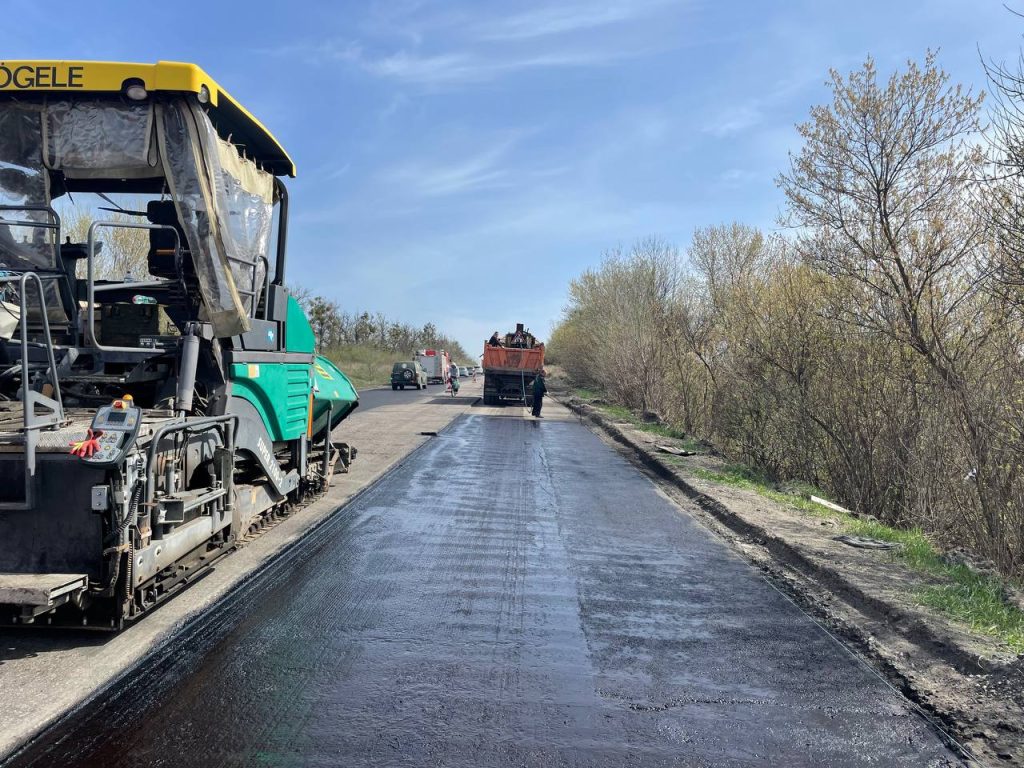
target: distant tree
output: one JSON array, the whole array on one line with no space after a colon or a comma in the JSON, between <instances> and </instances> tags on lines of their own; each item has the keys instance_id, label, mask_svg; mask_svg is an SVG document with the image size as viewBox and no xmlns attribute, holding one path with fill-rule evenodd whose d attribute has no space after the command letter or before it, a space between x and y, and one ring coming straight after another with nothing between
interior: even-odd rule
<instances>
[{"instance_id":1,"label":"distant tree","mask_svg":"<svg viewBox=\"0 0 1024 768\"><path fill-rule=\"evenodd\" d=\"M303 286L293 284L287 286L289 294L294 297L303 309L308 311L309 305L314 296L311 290Z\"/></svg>"},{"instance_id":2,"label":"distant tree","mask_svg":"<svg viewBox=\"0 0 1024 768\"><path fill-rule=\"evenodd\" d=\"M436 347L439 336L438 328L432 323L428 321L423 327L420 332L420 338L424 346L428 348Z\"/></svg>"},{"instance_id":3,"label":"distant tree","mask_svg":"<svg viewBox=\"0 0 1024 768\"><path fill-rule=\"evenodd\" d=\"M325 349L341 343L341 326L338 307L336 303L319 296L315 296L307 302L307 311L311 326L318 341L320 348Z\"/></svg>"},{"instance_id":4,"label":"distant tree","mask_svg":"<svg viewBox=\"0 0 1024 768\"><path fill-rule=\"evenodd\" d=\"M655 238L638 241L628 252L617 248L607 252L599 269L589 270L569 284L570 303L566 313L573 323L573 334L562 334L562 341L572 340L573 347L580 356L575 362L576 367L590 370L601 386L629 405L641 410L654 409L662 379L661 365L669 347L666 342L670 323L669 308L674 301L681 277L679 255L676 248Z\"/></svg>"},{"instance_id":5,"label":"distant tree","mask_svg":"<svg viewBox=\"0 0 1024 768\"><path fill-rule=\"evenodd\" d=\"M353 329L353 340L355 344L369 343L373 343L375 334L377 329L369 312L363 311L356 320Z\"/></svg>"}]
</instances>

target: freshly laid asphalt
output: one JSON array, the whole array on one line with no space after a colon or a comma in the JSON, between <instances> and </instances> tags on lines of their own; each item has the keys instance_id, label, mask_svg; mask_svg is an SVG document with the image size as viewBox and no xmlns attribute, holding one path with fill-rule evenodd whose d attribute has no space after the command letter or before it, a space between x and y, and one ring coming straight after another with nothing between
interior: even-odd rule
<instances>
[{"instance_id":1,"label":"freshly laid asphalt","mask_svg":"<svg viewBox=\"0 0 1024 768\"><path fill-rule=\"evenodd\" d=\"M648 479L578 423L469 415L460 418L390 475L324 524L305 548L293 551L132 680L109 693L90 713L41 739L13 765L108 766L806 766L905 766L960 765L925 721L875 674L777 592L732 550L660 493Z\"/></svg>"}]
</instances>

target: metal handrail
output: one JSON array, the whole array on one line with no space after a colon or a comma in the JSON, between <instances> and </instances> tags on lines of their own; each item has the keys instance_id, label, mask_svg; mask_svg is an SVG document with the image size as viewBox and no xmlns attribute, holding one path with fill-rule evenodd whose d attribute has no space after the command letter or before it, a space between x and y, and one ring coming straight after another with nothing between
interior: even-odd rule
<instances>
[{"instance_id":1,"label":"metal handrail","mask_svg":"<svg viewBox=\"0 0 1024 768\"><path fill-rule=\"evenodd\" d=\"M38 226L51 229L60 227L60 216L52 206L37 204L39 205L0 205L0 211L33 211L47 213L53 217L54 222L46 222L30 221L25 224L27 226Z\"/></svg>"},{"instance_id":2,"label":"metal handrail","mask_svg":"<svg viewBox=\"0 0 1024 768\"><path fill-rule=\"evenodd\" d=\"M28 220L13 219L0 218L0 223L10 226L21 226L46 229L59 229L59 224L50 222L43 222ZM16 210L22 210L19 206ZM4 208L7 209L6 205Z\"/></svg>"},{"instance_id":3,"label":"metal handrail","mask_svg":"<svg viewBox=\"0 0 1024 768\"><path fill-rule=\"evenodd\" d=\"M245 259L237 256L227 255L227 260L251 267L253 271L252 280L253 290L241 288L236 285L236 291L252 298L252 305L249 311L249 316L256 320L258 299L262 289L265 297L264 318L266 320L270 308L265 304L268 300L270 283L269 260L266 255L259 255L253 260ZM256 278L260 261L264 265L265 274L261 289L256 288Z\"/></svg>"},{"instance_id":4,"label":"metal handrail","mask_svg":"<svg viewBox=\"0 0 1024 768\"><path fill-rule=\"evenodd\" d=\"M46 341L47 357L56 397L60 422L64 419L63 406L49 323L48 312L42 281L36 272L27 272L17 276L0 276L0 283L19 281L19 304L21 332L22 378L23 389L27 385L28 363L28 330L26 296L28 283L30 279L35 281L38 291L40 308L43 322L43 331Z\"/></svg>"},{"instance_id":5,"label":"metal handrail","mask_svg":"<svg viewBox=\"0 0 1024 768\"><path fill-rule=\"evenodd\" d=\"M146 507L155 516L155 491L156 457L160 443L167 435L181 431L192 431L203 432L209 429L222 428L225 449L233 452L235 435L239 422L239 417L234 414L223 414L225 415L183 419L166 423L157 428L150 440L147 456L145 485ZM155 517L150 523L156 539ZM225 507L230 510L232 503L230 496Z\"/></svg>"},{"instance_id":6,"label":"metal handrail","mask_svg":"<svg viewBox=\"0 0 1024 768\"><path fill-rule=\"evenodd\" d=\"M48 310L42 281L35 272L26 272L19 275L0 276L0 283L19 282L19 305L21 333L21 350L23 425L25 440L25 488L24 501L0 503L0 509L30 509L33 504L34 477L36 468L35 455L37 436L35 431L61 424L66 420L61 393L48 317ZM28 352L27 287L30 280L36 283L38 294L49 367L55 398L51 398L30 389ZM49 409L52 413L48 419L37 415L34 408L37 404Z\"/></svg>"},{"instance_id":7,"label":"metal handrail","mask_svg":"<svg viewBox=\"0 0 1024 768\"><path fill-rule=\"evenodd\" d=\"M87 244L87 308L86 341L89 345L100 351L113 352L130 352L143 351L152 352L152 348L142 347L122 347L101 345L96 337L95 324L95 296L96 290L94 274L95 243L95 231L101 227L149 230L168 230L174 234L175 244L175 255L180 254L180 239L176 228L169 225L148 224L140 223L95 221L89 226ZM154 282L158 285L176 285L175 280L147 281L138 287L154 287ZM131 287L134 283L123 283L120 287ZM101 286L100 291L112 289L106 286Z\"/></svg>"}]
</instances>

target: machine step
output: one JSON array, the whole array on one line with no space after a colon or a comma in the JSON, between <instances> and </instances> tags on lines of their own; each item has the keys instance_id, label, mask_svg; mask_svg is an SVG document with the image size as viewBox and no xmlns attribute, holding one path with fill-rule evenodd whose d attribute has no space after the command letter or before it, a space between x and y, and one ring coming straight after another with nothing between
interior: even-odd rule
<instances>
[{"instance_id":1,"label":"machine step","mask_svg":"<svg viewBox=\"0 0 1024 768\"><path fill-rule=\"evenodd\" d=\"M44 606L51 607L67 601L76 592L87 589L88 577L84 574L34 574L0 573L0 604L27 606Z\"/></svg>"}]
</instances>

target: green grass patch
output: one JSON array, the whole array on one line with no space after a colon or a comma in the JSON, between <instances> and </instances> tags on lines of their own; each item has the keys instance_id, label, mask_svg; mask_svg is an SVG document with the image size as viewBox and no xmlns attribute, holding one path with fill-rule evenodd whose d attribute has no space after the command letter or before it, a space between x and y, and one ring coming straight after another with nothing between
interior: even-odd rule
<instances>
[{"instance_id":1,"label":"green grass patch","mask_svg":"<svg viewBox=\"0 0 1024 768\"><path fill-rule=\"evenodd\" d=\"M707 448L703 444L690 436L686 432L667 425L662 424L645 422L630 410L622 406L607 404L601 404L594 406L606 415L618 421L627 423L641 431L669 439L684 441L683 449L698 452L705 452Z\"/></svg>"},{"instance_id":2,"label":"green grass patch","mask_svg":"<svg viewBox=\"0 0 1024 768\"><path fill-rule=\"evenodd\" d=\"M643 431L667 438L684 441L685 445L683 446L685 450L704 451L703 445L689 436L683 431L666 425L646 423L635 423L635 427Z\"/></svg>"},{"instance_id":3,"label":"green grass patch","mask_svg":"<svg viewBox=\"0 0 1024 768\"><path fill-rule=\"evenodd\" d=\"M1007 602L1002 582L998 578L985 576L959 565L968 573L957 575L953 583L925 588L917 591L915 595L919 602L940 612L969 627L975 632L1004 640L1016 654L1024 652L1024 612Z\"/></svg>"},{"instance_id":4,"label":"green grass patch","mask_svg":"<svg viewBox=\"0 0 1024 768\"><path fill-rule=\"evenodd\" d=\"M607 415L615 419L632 424L637 422L638 420L629 409L619 405L602 404L595 406Z\"/></svg>"},{"instance_id":5,"label":"green grass patch","mask_svg":"<svg viewBox=\"0 0 1024 768\"><path fill-rule=\"evenodd\" d=\"M680 447L684 450L700 453L706 452L707 448L705 444L689 435L684 431L667 425L645 422L629 409L620 405L607 403L608 396L600 391L582 387L574 387L571 392L584 401L600 400L606 401L593 406L612 419L629 424L638 430L669 439L678 440L683 443Z\"/></svg>"},{"instance_id":6,"label":"green grass patch","mask_svg":"<svg viewBox=\"0 0 1024 768\"><path fill-rule=\"evenodd\" d=\"M1024 652L1024 612L1006 600L1005 581L997 577L981 574L967 565L948 562L919 528L905 529L895 528L882 523L836 512L810 501L809 494L822 495L810 486L807 494L780 489L763 475L743 465L728 465L720 471L696 469L695 474L705 480L755 492L778 503L818 517L839 520L846 534L896 543L901 546L892 552L893 558L904 563L914 570L947 583L914 590L913 596L919 603L969 627L974 632L1000 639L1017 653Z\"/></svg>"},{"instance_id":7,"label":"green grass patch","mask_svg":"<svg viewBox=\"0 0 1024 768\"><path fill-rule=\"evenodd\" d=\"M696 475L706 480L756 492L776 502L816 516L830 516L834 514L809 500L806 496L793 492L780 490L762 474L744 465L728 465L718 472L699 468L694 471Z\"/></svg>"}]
</instances>

